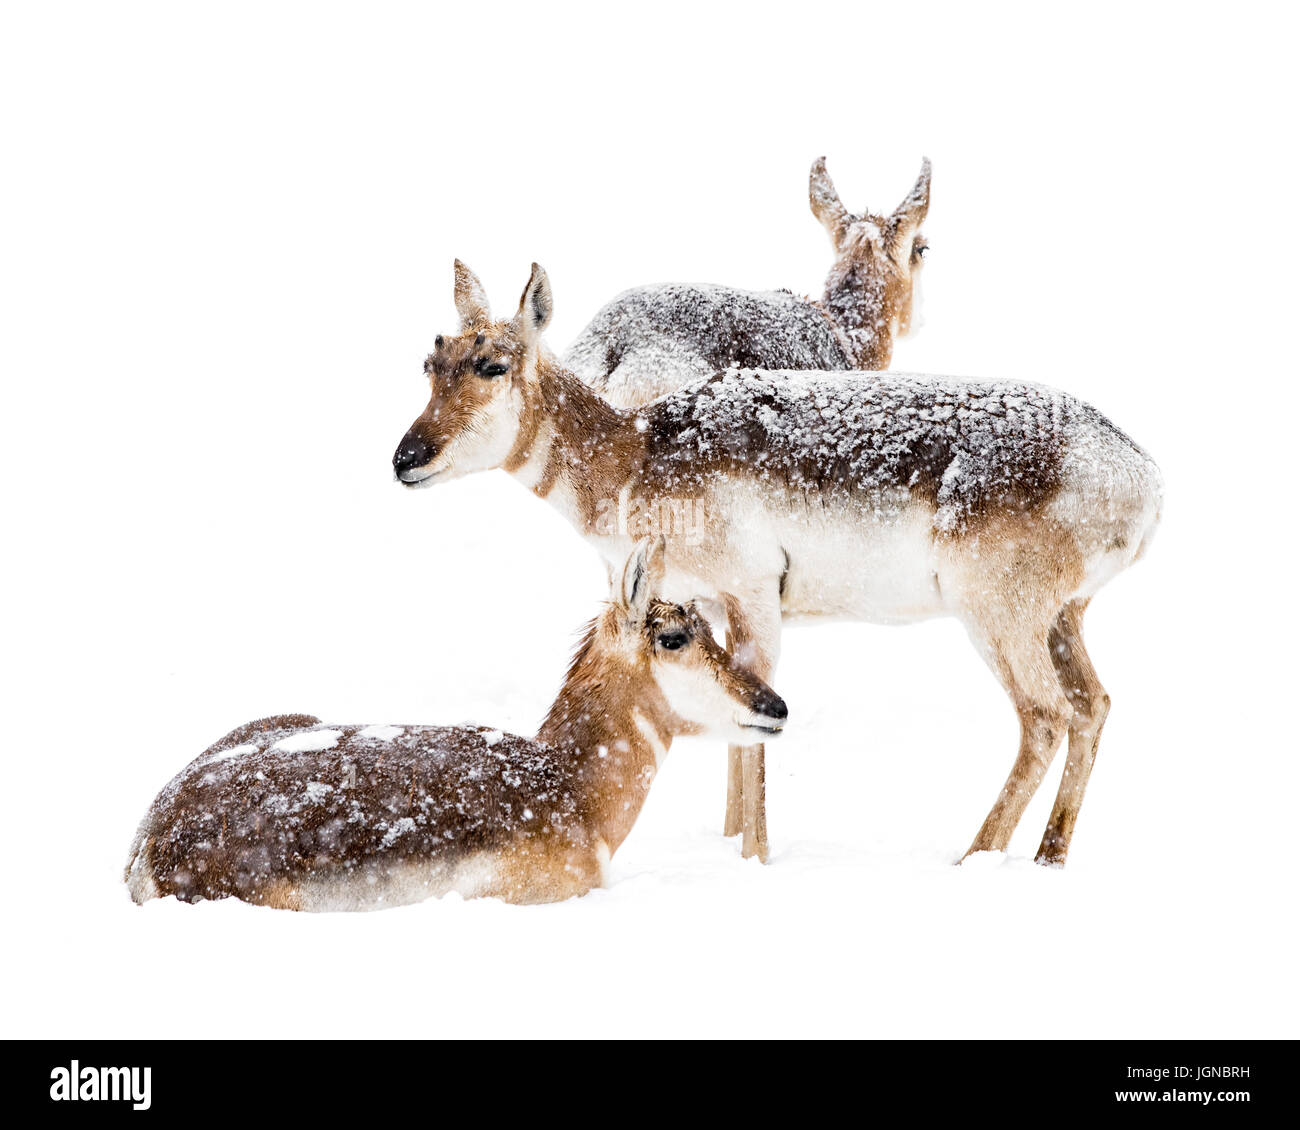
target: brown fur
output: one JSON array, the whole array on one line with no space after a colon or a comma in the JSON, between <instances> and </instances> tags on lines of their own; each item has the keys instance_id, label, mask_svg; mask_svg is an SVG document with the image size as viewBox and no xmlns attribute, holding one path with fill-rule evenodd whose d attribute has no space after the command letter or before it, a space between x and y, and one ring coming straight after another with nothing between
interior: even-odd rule
<instances>
[{"instance_id":1,"label":"brown fur","mask_svg":"<svg viewBox=\"0 0 1300 1130\"><path fill-rule=\"evenodd\" d=\"M747 381L745 407L728 418L728 427L709 432L707 444L695 443L683 448L680 436L689 430L702 430L695 404L713 389L736 383L735 374L719 373L677 396L671 396L640 411L648 423L643 461L647 478L676 493L708 490L710 481L720 476L749 476L768 471L799 490L821 495L837 493L852 496L889 489L905 489L911 498L937 508L945 472L961 449L960 436L937 425L904 443L873 445L876 433L864 426L850 444L837 436L833 451L803 441L795 432L770 427L766 414L782 415L790 406L776 395L779 386L768 386L758 379ZM975 518L1012 512L1029 512L1041 508L1058 489L1065 442L1063 429L1043 429L1024 412L1016 423L1006 420L1007 453L992 466L978 493L963 508L963 529ZM875 411L888 429L902 412L933 409L939 395L922 383L898 395L886 381L861 389L864 421ZM970 390L987 387L971 382Z\"/></svg>"},{"instance_id":2,"label":"brown fur","mask_svg":"<svg viewBox=\"0 0 1300 1130\"><path fill-rule=\"evenodd\" d=\"M460 336L447 338L426 358L425 371L430 380L433 395L414 427L429 444L440 450L465 429L472 426L474 418L494 392L488 379L477 375L483 364L506 363L516 370L524 349L509 326L484 324L485 333L472 329Z\"/></svg>"},{"instance_id":3,"label":"brown fur","mask_svg":"<svg viewBox=\"0 0 1300 1130\"><path fill-rule=\"evenodd\" d=\"M347 727L333 749L293 755L268 752L274 741L259 744L259 750L226 760L198 759L155 803L148 819L154 825L145 845L146 860L160 895L175 894L184 901L233 897L256 903L284 904L286 884L336 866L355 867L382 856L392 866L427 857L447 859L507 848L515 833L505 814L525 803L535 804L540 822L566 811L547 806L560 777L542 760L517 772L518 783L490 781L477 788L460 779L448 783L439 773L439 757L474 747L482 731L410 726L402 741L377 743L358 737L364 727ZM427 821L385 848L383 841L396 820L425 816ZM512 753L524 763L529 751L523 738L503 739L501 752ZM258 734L279 740L310 728L291 724ZM312 803L303 802L314 785L328 790ZM359 806L373 818L360 822L350 819ZM444 839L454 844L454 853L440 850Z\"/></svg>"},{"instance_id":4,"label":"brown fur","mask_svg":"<svg viewBox=\"0 0 1300 1130\"><path fill-rule=\"evenodd\" d=\"M648 671L655 636L673 630L685 632L694 644L680 662L704 669L728 694L762 711L772 696L758 676L739 665L728 651L717 644L699 610L655 601L644 624L645 646L633 652L597 645L600 634L610 637L619 630L619 610L611 609L593 623L575 655L563 687L539 731L538 739L561 750L573 750L575 768L593 813L607 830L605 838L613 851L629 832L636 813L624 804L653 774L653 758L647 746L640 746L640 756L628 759L618 771L611 773L596 752L626 738L626 719L593 718L590 704L594 697L613 688L639 688L638 707L666 747L672 735L696 732L690 724L674 716L662 693L656 689Z\"/></svg>"}]
</instances>

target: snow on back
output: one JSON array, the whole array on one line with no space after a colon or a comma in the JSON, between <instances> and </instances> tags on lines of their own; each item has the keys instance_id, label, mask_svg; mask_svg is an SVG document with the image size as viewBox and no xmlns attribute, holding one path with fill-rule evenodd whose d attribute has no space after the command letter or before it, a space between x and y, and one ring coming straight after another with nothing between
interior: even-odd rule
<instances>
[{"instance_id":1,"label":"snow on back","mask_svg":"<svg viewBox=\"0 0 1300 1130\"><path fill-rule=\"evenodd\" d=\"M756 292L709 284L667 284L629 289L602 308L563 355L564 366L623 406L640 406L705 374L733 366L779 369L844 370L852 367L841 338L820 307L787 291Z\"/></svg>"},{"instance_id":2,"label":"snow on back","mask_svg":"<svg viewBox=\"0 0 1300 1130\"><path fill-rule=\"evenodd\" d=\"M254 743L241 743L241 744L225 749L218 750L209 756L209 760L216 760L234 757L256 752L260 747Z\"/></svg>"},{"instance_id":3,"label":"snow on back","mask_svg":"<svg viewBox=\"0 0 1300 1130\"><path fill-rule=\"evenodd\" d=\"M270 748L275 751L293 753L325 751L334 747L342 736L342 731L335 729L316 729L297 732L280 739Z\"/></svg>"},{"instance_id":4,"label":"snow on back","mask_svg":"<svg viewBox=\"0 0 1300 1130\"><path fill-rule=\"evenodd\" d=\"M357 733L357 738L379 741L390 741L404 734L404 727L389 725L373 725L364 728Z\"/></svg>"},{"instance_id":5,"label":"snow on back","mask_svg":"<svg viewBox=\"0 0 1300 1130\"><path fill-rule=\"evenodd\" d=\"M391 823L380 841L380 846L384 848L391 847L401 835L415 831L417 827L415 820L410 817L402 817Z\"/></svg>"},{"instance_id":6,"label":"snow on back","mask_svg":"<svg viewBox=\"0 0 1300 1130\"><path fill-rule=\"evenodd\" d=\"M647 407L652 437L650 456L655 472L686 490L740 469L778 487L861 497L876 505L882 497L904 495L925 500L936 508L936 529L956 531L976 510L993 503L1016 506L1050 492L1056 486L1067 449L1074 459L1092 449L1116 447L1145 462L1145 455L1093 408L1047 386L1012 382L971 381L892 374L872 375L779 371L730 370L691 385Z\"/></svg>"},{"instance_id":7,"label":"snow on back","mask_svg":"<svg viewBox=\"0 0 1300 1130\"><path fill-rule=\"evenodd\" d=\"M312 803L318 803L324 799L332 790L333 786L324 782L316 781L308 781L305 786L305 791L308 800Z\"/></svg>"}]
</instances>

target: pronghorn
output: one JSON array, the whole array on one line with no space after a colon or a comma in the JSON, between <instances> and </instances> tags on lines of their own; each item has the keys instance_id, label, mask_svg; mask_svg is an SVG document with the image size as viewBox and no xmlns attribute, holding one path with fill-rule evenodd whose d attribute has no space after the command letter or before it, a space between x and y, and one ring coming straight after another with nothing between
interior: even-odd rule
<instances>
[{"instance_id":1,"label":"pronghorn","mask_svg":"<svg viewBox=\"0 0 1300 1130\"><path fill-rule=\"evenodd\" d=\"M780 733L787 715L784 702L713 640L709 624L694 606L668 603L657 596L664 570L663 542L646 539L629 558L613 601L587 628L557 698L533 741L480 726L323 726L311 716L282 714L237 728L185 768L155 799L137 833L124 877L136 902L173 894L185 902L233 896L257 904L297 910L369 910L415 902L451 891L527 904L565 899L601 885L604 866L629 834L674 736L715 731L730 737Z\"/></svg>"},{"instance_id":2,"label":"pronghorn","mask_svg":"<svg viewBox=\"0 0 1300 1130\"><path fill-rule=\"evenodd\" d=\"M809 197L812 211L830 235L835 257L820 302L802 298L787 291L756 292L716 285L670 284L640 287L624 292L602 308L563 355L562 363L620 407L637 407L701 377L729 367L814 370L887 370L896 338L907 335L919 322L919 277L927 243L919 231L929 207L931 172L928 159L907 198L889 215L850 213L840 201L822 158L816 159L810 172Z\"/></svg>"},{"instance_id":3,"label":"pronghorn","mask_svg":"<svg viewBox=\"0 0 1300 1130\"><path fill-rule=\"evenodd\" d=\"M837 373L722 371L636 410L617 409L555 360L539 339L553 312L549 282L536 263L514 318L494 322L478 279L458 260L455 281L460 333L438 338L424 366L431 382L431 400L398 445L393 461L398 480L412 488L499 466L558 508L613 566L644 527L668 527L668 590L676 600L711 596L725 607L736 653L767 679L776 663L782 617L834 617L895 624L946 615L959 619L1011 698L1021 724L1021 745L1013 770L969 851L1003 850L1067 730L1069 759L1052 816L1037 855L1042 863L1063 863L1109 702L1084 649L1080 621L1098 588L1141 556L1158 522L1162 493L1159 471L1146 453L1091 406L1044 385L895 375L854 382ZM744 853L766 856L762 749L754 745L730 762L728 828L734 829L737 802L743 805Z\"/></svg>"}]
</instances>

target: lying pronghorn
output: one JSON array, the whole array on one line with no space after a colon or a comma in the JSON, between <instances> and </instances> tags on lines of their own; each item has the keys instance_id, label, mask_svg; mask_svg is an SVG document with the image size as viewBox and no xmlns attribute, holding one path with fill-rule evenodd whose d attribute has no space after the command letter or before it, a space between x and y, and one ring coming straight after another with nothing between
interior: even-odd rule
<instances>
[{"instance_id":1,"label":"lying pronghorn","mask_svg":"<svg viewBox=\"0 0 1300 1130\"><path fill-rule=\"evenodd\" d=\"M1021 744L1015 766L970 850L1003 849L1068 729L1069 759L1038 859L1064 861L1109 702L1084 649L1080 623L1089 600L1106 581L1140 557L1158 522L1162 489L1158 469L1144 451L1091 406L1042 385L889 376L853 382L836 373L722 372L636 410L619 410L558 363L539 342L553 310L549 283L536 263L514 319L494 322L477 278L458 262L456 293L461 333L439 338L425 365L433 389L429 403L402 440L392 460L400 482L416 487L499 466L557 507L611 564L621 559L641 525L666 527L670 589L676 599L710 594L724 601L738 652L766 679L776 662L782 616L828 616L900 623L942 615L958 617L1006 690L1021 720ZM744 852L765 854L761 745L743 754Z\"/></svg>"},{"instance_id":2,"label":"lying pronghorn","mask_svg":"<svg viewBox=\"0 0 1300 1130\"><path fill-rule=\"evenodd\" d=\"M563 363L617 405L630 408L644 404L691 381L729 367L814 370L887 370L895 339L915 325L914 297L927 244L919 230L929 207L930 165L926 160L911 192L890 216L851 214L842 204L827 173L823 157L811 166L809 195L812 211L831 236L835 256L821 301L812 301L784 291L756 292L716 285L671 284L640 287L624 292L600 310L563 356Z\"/></svg>"},{"instance_id":3,"label":"lying pronghorn","mask_svg":"<svg viewBox=\"0 0 1300 1130\"><path fill-rule=\"evenodd\" d=\"M481 727L326 727L307 715L276 716L238 728L185 768L156 798L137 832L125 876L135 902L173 894L185 902L234 896L249 902L296 910L368 910L414 902L451 891L524 903L551 901L585 893L602 882L602 869L632 828L674 735L716 731L745 737L780 732L787 714L783 701L714 642L708 624L694 607L666 603L657 596L664 569L663 544L646 542L631 555L611 605L589 625L554 704L533 741Z\"/></svg>"}]
</instances>

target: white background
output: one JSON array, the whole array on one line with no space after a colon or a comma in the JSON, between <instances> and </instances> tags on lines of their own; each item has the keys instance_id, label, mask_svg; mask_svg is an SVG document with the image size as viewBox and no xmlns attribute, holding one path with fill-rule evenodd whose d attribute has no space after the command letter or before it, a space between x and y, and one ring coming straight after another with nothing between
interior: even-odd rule
<instances>
[{"instance_id":1,"label":"white background","mask_svg":"<svg viewBox=\"0 0 1300 1130\"><path fill-rule=\"evenodd\" d=\"M7 4L0 20L4 493L4 1036L451 1035L1295 1036L1295 250L1294 36L1279 5L708 5ZM388 460L426 396L420 364L437 331L452 329L452 257L479 271L498 309L513 309L534 258L549 270L557 305L548 340L561 349L604 301L631 284L683 279L819 293L830 251L806 204L807 166L822 153L849 207L893 208L927 154L935 163L924 328L895 352L895 369L1044 380L1092 401L1155 454L1168 480L1164 525L1148 557L1094 601L1089 648L1114 702L1068 868L1050 873L1030 863L1057 782L1051 774L1005 858L954 868L1014 760L1015 715L954 622L889 629L855 625L791 629L775 682L793 711L788 735L768 748L772 863L764 869L721 837L725 752L714 742L677 745L606 890L572 903L533 909L451 899L376 915L303 917L228 903L131 905L119 876L137 819L170 774L232 726L272 712L309 711L336 722L482 721L531 734L555 691L574 632L603 596L603 568L557 516L498 472L419 493L394 486Z\"/></svg>"}]
</instances>

